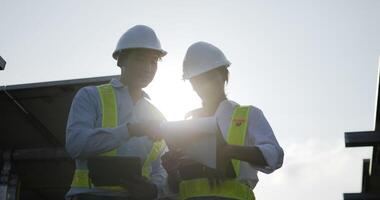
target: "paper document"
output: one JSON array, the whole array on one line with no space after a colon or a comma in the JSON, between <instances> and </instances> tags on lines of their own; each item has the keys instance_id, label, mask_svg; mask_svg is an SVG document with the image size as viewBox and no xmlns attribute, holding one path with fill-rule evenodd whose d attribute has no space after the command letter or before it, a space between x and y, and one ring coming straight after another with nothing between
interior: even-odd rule
<instances>
[{"instance_id":1,"label":"paper document","mask_svg":"<svg viewBox=\"0 0 380 200\"><path fill-rule=\"evenodd\" d=\"M187 120L169 122L165 122L161 124L161 130L164 134L164 138L169 147L174 147L182 149L186 155L191 159L212 168L216 168L216 161L217 145L216 134L219 134L219 129L217 123L216 118L212 117L208 117L204 118L199 118Z\"/></svg>"}]
</instances>

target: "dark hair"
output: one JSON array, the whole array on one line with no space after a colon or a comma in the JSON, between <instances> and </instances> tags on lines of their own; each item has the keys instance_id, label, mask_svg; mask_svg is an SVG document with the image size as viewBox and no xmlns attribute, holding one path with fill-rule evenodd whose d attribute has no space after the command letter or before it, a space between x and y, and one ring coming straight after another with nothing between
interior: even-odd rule
<instances>
[{"instance_id":1,"label":"dark hair","mask_svg":"<svg viewBox=\"0 0 380 200\"><path fill-rule=\"evenodd\" d=\"M121 64L122 61L127 58L129 54L127 52L129 51L125 50L121 52L120 52L118 57L117 60L117 66L122 67Z\"/></svg>"},{"instance_id":2,"label":"dark hair","mask_svg":"<svg viewBox=\"0 0 380 200\"><path fill-rule=\"evenodd\" d=\"M229 79L229 72L227 68L227 66L221 66L223 67L219 67L218 71L220 72L224 79L226 85L228 83Z\"/></svg>"}]
</instances>

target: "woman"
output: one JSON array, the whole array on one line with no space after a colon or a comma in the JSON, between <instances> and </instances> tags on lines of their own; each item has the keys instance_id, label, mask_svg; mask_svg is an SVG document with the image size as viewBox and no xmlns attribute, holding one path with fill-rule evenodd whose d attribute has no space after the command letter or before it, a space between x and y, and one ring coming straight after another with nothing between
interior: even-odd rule
<instances>
[{"instance_id":1,"label":"woman","mask_svg":"<svg viewBox=\"0 0 380 200\"><path fill-rule=\"evenodd\" d=\"M223 145L218 147L218 165L219 171L214 174L211 170L204 166L199 168L200 163L188 167L181 162L180 153L172 151L168 152L163 158L163 165L169 173L169 184L175 189L179 187L179 193L180 199L245 199L255 199L254 195L252 191L258 182L257 171L266 173L270 173L282 166L283 158L283 150L279 145L269 124L260 109L252 106L241 106L235 102L228 99L225 90L225 85L228 81L229 73L228 68L231 64L226 58L222 51L210 44L205 42L197 42L190 46L187 51L183 64L183 79L189 80L194 90L202 100L202 107L189 113L193 118L214 116L217 120L221 133L225 142ZM225 177L225 171L231 164L234 172L234 176ZM187 170L197 171L193 177L182 177L183 172ZM220 177L221 171L223 171L221 179Z\"/></svg>"}]
</instances>

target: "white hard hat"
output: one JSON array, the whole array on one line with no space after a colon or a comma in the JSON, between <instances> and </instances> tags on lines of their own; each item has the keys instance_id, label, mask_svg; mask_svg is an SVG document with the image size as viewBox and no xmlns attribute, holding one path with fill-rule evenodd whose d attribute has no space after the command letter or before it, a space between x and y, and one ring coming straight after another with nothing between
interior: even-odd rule
<instances>
[{"instance_id":1,"label":"white hard hat","mask_svg":"<svg viewBox=\"0 0 380 200\"><path fill-rule=\"evenodd\" d=\"M189 47L185 56L183 63L183 79L189 79L193 77L222 66L229 67L231 63L227 59L221 50L211 44L204 42L196 42Z\"/></svg>"},{"instance_id":2,"label":"white hard hat","mask_svg":"<svg viewBox=\"0 0 380 200\"><path fill-rule=\"evenodd\" d=\"M132 49L149 49L154 50L159 52L161 57L166 55L168 53L162 49L160 42L154 31L150 27L143 25L136 25L125 32L121 37L114 52L113 53L113 58L117 60L119 55L123 50Z\"/></svg>"}]
</instances>

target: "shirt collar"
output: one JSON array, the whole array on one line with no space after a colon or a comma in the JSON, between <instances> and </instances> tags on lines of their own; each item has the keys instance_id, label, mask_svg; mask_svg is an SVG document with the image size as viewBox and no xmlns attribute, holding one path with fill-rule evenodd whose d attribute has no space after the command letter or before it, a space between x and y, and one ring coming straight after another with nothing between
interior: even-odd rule
<instances>
[{"instance_id":1,"label":"shirt collar","mask_svg":"<svg viewBox=\"0 0 380 200\"><path fill-rule=\"evenodd\" d=\"M220 116L226 113L228 113L233 112L234 108L238 105L236 102L229 100L223 100L218 106L217 110L215 112L215 116Z\"/></svg>"},{"instance_id":2,"label":"shirt collar","mask_svg":"<svg viewBox=\"0 0 380 200\"><path fill-rule=\"evenodd\" d=\"M111 85L115 88L119 88L128 89L128 86L123 84L120 80L120 77L116 78L112 78L110 82ZM144 91L142 91L142 95L143 97L148 99L151 100L150 96Z\"/></svg>"}]
</instances>

